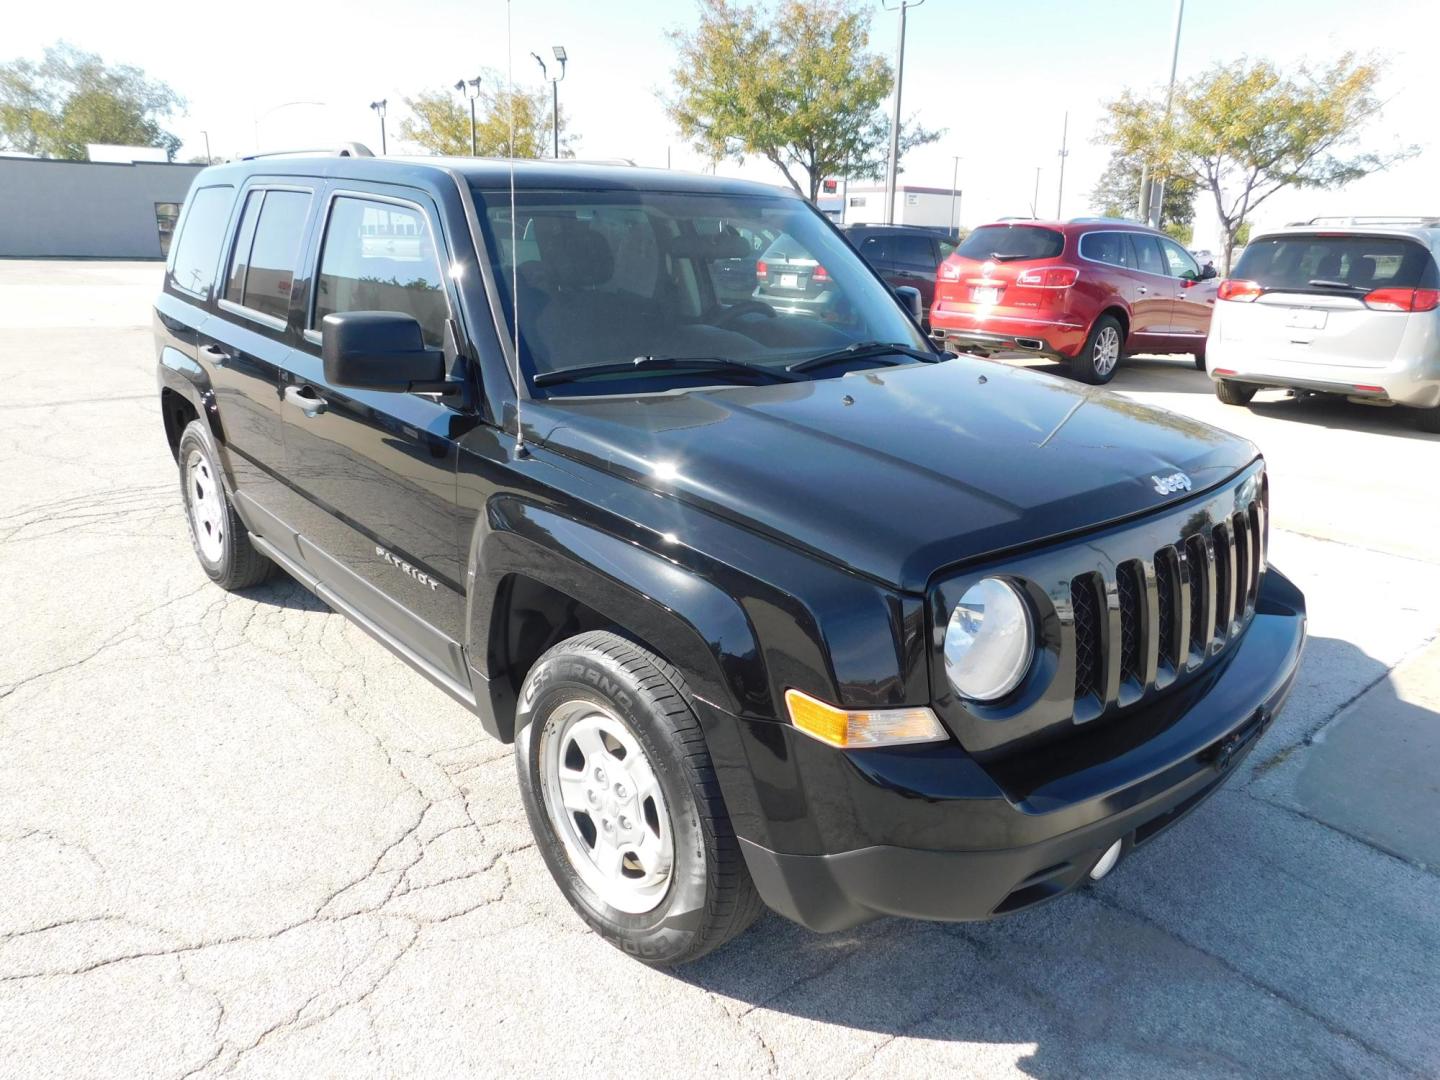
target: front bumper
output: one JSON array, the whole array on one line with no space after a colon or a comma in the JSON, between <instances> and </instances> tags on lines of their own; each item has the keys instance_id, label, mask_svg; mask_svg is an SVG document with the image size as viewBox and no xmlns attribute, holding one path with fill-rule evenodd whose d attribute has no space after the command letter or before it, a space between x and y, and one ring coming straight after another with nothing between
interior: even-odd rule
<instances>
[{"instance_id":1,"label":"front bumper","mask_svg":"<svg viewBox=\"0 0 1440 1080\"><path fill-rule=\"evenodd\" d=\"M1084 733L983 766L953 743L852 752L833 750L781 723L738 719L702 703L701 716L724 795L751 874L767 905L818 932L844 929L886 914L942 921L977 920L1020 910L1077 887L1116 839L1129 851L1177 820L1220 786L1258 741L1288 696L1304 645L1304 596L1272 568L1266 572L1253 621L1237 647L1213 671L1153 703L1144 725L1124 724L1125 731L1144 730L1144 738L1119 737L1107 729Z\"/></svg>"}]
</instances>

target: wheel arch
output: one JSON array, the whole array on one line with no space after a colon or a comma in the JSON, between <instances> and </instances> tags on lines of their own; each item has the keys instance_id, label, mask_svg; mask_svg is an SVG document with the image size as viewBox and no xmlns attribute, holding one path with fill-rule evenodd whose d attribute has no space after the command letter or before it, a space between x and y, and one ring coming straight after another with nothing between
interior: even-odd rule
<instances>
[{"instance_id":1,"label":"wheel arch","mask_svg":"<svg viewBox=\"0 0 1440 1080\"><path fill-rule=\"evenodd\" d=\"M198 362L174 348L166 346L161 352L158 365L158 378L165 432L172 454L177 454L180 437L189 421L197 419L203 420L213 440L222 445L225 441L213 389L208 375Z\"/></svg>"}]
</instances>

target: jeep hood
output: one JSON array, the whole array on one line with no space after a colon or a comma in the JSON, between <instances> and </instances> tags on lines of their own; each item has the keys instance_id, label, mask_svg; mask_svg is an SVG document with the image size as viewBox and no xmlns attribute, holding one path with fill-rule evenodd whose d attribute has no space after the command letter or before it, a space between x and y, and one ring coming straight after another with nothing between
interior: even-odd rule
<instances>
[{"instance_id":1,"label":"jeep hood","mask_svg":"<svg viewBox=\"0 0 1440 1080\"><path fill-rule=\"evenodd\" d=\"M571 459L614 473L905 590L921 592L936 572L951 565L1153 511L1189 496L1182 485L1160 482L1183 472L1196 492L1220 483L1253 461L1258 453L1249 442L1216 428L1100 390L1034 372L963 357L940 363L874 369L825 380L632 396L550 399L525 405L526 436Z\"/></svg>"}]
</instances>

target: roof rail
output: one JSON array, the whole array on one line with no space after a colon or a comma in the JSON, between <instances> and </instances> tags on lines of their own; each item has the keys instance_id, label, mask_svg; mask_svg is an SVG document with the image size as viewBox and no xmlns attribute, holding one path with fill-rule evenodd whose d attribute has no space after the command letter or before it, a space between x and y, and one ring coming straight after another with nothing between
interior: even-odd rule
<instances>
[{"instance_id":1,"label":"roof rail","mask_svg":"<svg viewBox=\"0 0 1440 1080\"><path fill-rule=\"evenodd\" d=\"M241 160L253 160L262 158L311 155L345 157L374 157L373 152L364 144L357 142L347 142L335 147L297 149L257 153L243 156Z\"/></svg>"},{"instance_id":2,"label":"roof rail","mask_svg":"<svg viewBox=\"0 0 1440 1080\"><path fill-rule=\"evenodd\" d=\"M1040 219L1032 215L1008 215L993 219L998 222L1011 221L1036 221Z\"/></svg>"},{"instance_id":3,"label":"roof rail","mask_svg":"<svg viewBox=\"0 0 1440 1080\"><path fill-rule=\"evenodd\" d=\"M1408 224L1431 225L1440 224L1440 215L1339 215L1337 216L1321 216L1302 221L1288 222L1289 226L1326 225L1381 225L1392 224L1397 225Z\"/></svg>"},{"instance_id":4,"label":"roof rail","mask_svg":"<svg viewBox=\"0 0 1440 1080\"><path fill-rule=\"evenodd\" d=\"M1136 219L1120 216L1110 216L1100 215L1098 216L1081 216L1068 219L1068 223L1073 224L1098 223L1121 223L1140 226L1144 226L1147 224Z\"/></svg>"}]
</instances>

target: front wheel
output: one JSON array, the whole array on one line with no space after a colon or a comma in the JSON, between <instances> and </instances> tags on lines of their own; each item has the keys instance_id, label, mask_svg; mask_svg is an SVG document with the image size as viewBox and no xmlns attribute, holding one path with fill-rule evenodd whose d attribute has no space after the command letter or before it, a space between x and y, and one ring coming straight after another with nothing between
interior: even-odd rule
<instances>
[{"instance_id":1,"label":"front wheel","mask_svg":"<svg viewBox=\"0 0 1440 1080\"><path fill-rule=\"evenodd\" d=\"M1105 315L1097 320L1080 352L1071 361L1071 370L1075 377L1085 382L1098 385L1110 382L1114 376L1120 360L1124 337L1121 325L1113 316Z\"/></svg>"},{"instance_id":2,"label":"front wheel","mask_svg":"<svg viewBox=\"0 0 1440 1080\"><path fill-rule=\"evenodd\" d=\"M706 743L679 672L654 654L611 632L588 632L554 646L537 661L521 688L516 748L522 799L539 848L556 883L574 909L607 941L649 965L668 966L689 962L726 943L747 928L763 909L726 812Z\"/></svg>"},{"instance_id":3,"label":"front wheel","mask_svg":"<svg viewBox=\"0 0 1440 1080\"><path fill-rule=\"evenodd\" d=\"M1222 402L1228 405L1244 406L1249 404L1257 391L1258 387L1223 379L1215 381L1215 395Z\"/></svg>"}]
</instances>

